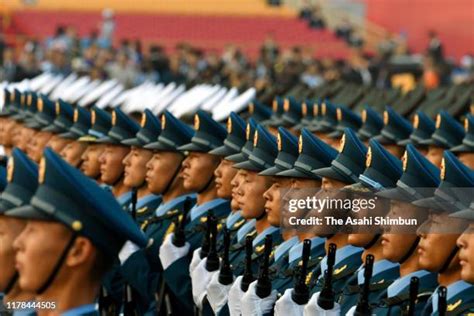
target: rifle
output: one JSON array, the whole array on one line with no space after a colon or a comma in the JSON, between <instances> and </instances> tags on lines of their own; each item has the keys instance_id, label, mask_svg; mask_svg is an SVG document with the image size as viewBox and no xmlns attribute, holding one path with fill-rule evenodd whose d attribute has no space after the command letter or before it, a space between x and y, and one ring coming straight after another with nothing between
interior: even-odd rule
<instances>
[{"instance_id":1,"label":"rifle","mask_svg":"<svg viewBox=\"0 0 474 316\"><path fill-rule=\"evenodd\" d=\"M325 310L329 310L334 307L335 295L334 291L332 287L332 278L333 270L335 263L335 259L337 246L335 244L331 243L329 246L327 258L327 269L324 275L324 284L322 289L318 298L318 306Z\"/></svg>"},{"instance_id":2,"label":"rifle","mask_svg":"<svg viewBox=\"0 0 474 316\"><path fill-rule=\"evenodd\" d=\"M216 246L217 240L217 218L212 216L211 221L209 224L211 226L210 231L211 229L210 240L210 248L209 252L207 256L206 266L206 270L212 272L210 271L215 271L219 269L219 258L217 252Z\"/></svg>"},{"instance_id":3,"label":"rifle","mask_svg":"<svg viewBox=\"0 0 474 316\"><path fill-rule=\"evenodd\" d=\"M180 221L178 217L178 223L175 227L174 234L172 242L176 247L180 247L184 246L186 240L185 237L185 224L187 216L188 213L191 208L191 199L190 197L186 197L185 201L183 203L183 212L181 220Z\"/></svg>"},{"instance_id":4,"label":"rifle","mask_svg":"<svg viewBox=\"0 0 474 316\"><path fill-rule=\"evenodd\" d=\"M299 305L303 305L307 303L309 299L309 290L307 284L306 286L307 267L310 256L311 246L311 240L305 239L303 243L302 260L302 264L300 272L299 277L295 285L292 293L292 297L293 301Z\"/></svg>"},{"instance_id":5,"label":"rifle","mask_svg":"<svg viewBox=\"0 0 474 316\"><path fill-rule=\"evenodd\" d=\"M207 218L207 226L206 233L203 237L202 244L201 243L200 257L201 259L206 258L208 254L210 249L211 229L211 222L213 217L213 213L211 209L208 213Z\"/></svg>"},{"instance_id":6,"label":"rifle","mask_svg":"<svg viewBox=\"0 0 474 316\"><path fill-rule=\"evenodd\" d=\"M440 316L444 316L446 315L447 307L447 288L443 286L439 286L441 287L438 290L438 315Z\"/></svg>"},{"instance_id":7,"label":"rifle","mask_svg":"<svg viewBox=\"0 0 474 316\"><path fill-rule=\"evenodd\" d=\"M231 268L229 259L230 241L230 235L228 230L225 226L223 231L224 235L224 251L222 257L222 262L219 273L219 283L223 284L224 285L228 285L232 283L233 281L233 276Z\"/></svg>"},{"instance_id":8,"label":"rifle","mask_svg":"<svg viewBox=\"0 0 474 316\"><path fill-rule=\"evenodd\" d=\"M417 277L412 277L410 281L409 298L409 304L408 308L407 313L408 316L413 316L415 315L416 301L418 296L419 284L419 278Z\"/></svg>"},{"instance_id":9,"label":"rifle","mask_svg":"<svg viewBox=\"0 0 474 316\"><path fill-rule=\"evenodd\" d=\"M264 259L260 268L260 272L256 286L256 293L260 298L264 298L270 295L272 287L271 286L271 281L269 277L269 264L273 241L271 235L266 235L265 238Z\"/></svg>"},{"instance_id":10,"label":"rifle","mask_svg":"<svg viewBox=\"0 0 474 316\"><path fill-rule=\"evenodd\" d=\"M370 285L371 277L372 279L374 260L374 256L370 254L366 256L366 259L364 269L364 282L362 291L359 297L359 299L354 315L361 316L371 315L371 308L369 303Z\"/></svg>"},{"instance_id":11,"label":"rifle","mask_svg":"<svg viewBox=\"0 0 474 316\"><path fill-rule=\"evenodd\" d=\"M246 250L245 268L241 282L241 290L245 292L246 292L251 282L252 282L256 279L255 278L252 272L252 264L253 242L253 237L251 236L247 236L246 239L246 243L245 252Z\"/></svg>"}]
</instances>

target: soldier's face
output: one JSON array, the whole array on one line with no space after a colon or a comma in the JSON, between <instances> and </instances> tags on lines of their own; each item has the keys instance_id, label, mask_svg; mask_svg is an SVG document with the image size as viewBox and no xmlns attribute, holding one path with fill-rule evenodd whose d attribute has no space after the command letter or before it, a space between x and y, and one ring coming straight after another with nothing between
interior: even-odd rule
<instances>
[{"instance_id":1,"label":"soldier's face","mask_svg":"<svg viewBox=\"0 0 474 316\"><path fill-rule=\"evenodd\" d=\"M263 214L265 210L265 200L263 197L263 193L269 188L271 184L268 177L258 175L258 172L243 170L238 171L242 174L243 180L237 190L238 194L238 201L239 207L242 211L242 216L247 219L257 218Z\"/></svg>"},{"instance_id":2,"label":"soldier's face","mask_svg":"<svg viewBox=\"0 0 474 316\"><path fill-rule=\"evenodd\" d=\"M392 227L386 227L386 231L381 238L383 256L388 260L395 262L400 262L408 252L418 237L415 233L405 233L398 231L395 232L396 228ZM421 212L415 205L399 201L392 201L391 209L388 216L392 218L396 218L400 217L406 219L414 218L414 214Z\"/></svg>"},{"instance_id":3,"label":"soldier's face","mask_svg":"<svg viewBox=\"0 0 474 316\"><path fill-rule=\"evenodd\" d=\"M8 217L0 215L0 285L0 292L4 291L16 271L15 266L15 252L13 247L13 243L15 239L21 232L26 225L26 221L21 220Z\"/></svg>"},{"instance_id":4,"label":"soldier's face","mask_svg":"<svg viewBox=\"0 0 474 316\"><path fill-rule=\"evenodd\" d=\"M16 127L16 123L14 120L7 118L2 122L0 126L1 142L4 146L9 147L13 146L13 132Z\"/></svg>"},{"instance_id":5,"label":"soldier's face","mask_svg":"<svg viewBox=\"0 0 474 316\"><path fill-rule=\"evenodd\" d=\"M106 144L89 144L84 152L81 157L82 163L80 168L83 173L87 176L94 179L98 178L100 175L100 166L99 159L100 155L104 152Z\"/></svg>"},{"instance_id":6,"label":"soldier's face","mask_svg":"<svg viewBox=\"0 0 474 316\"><path fill-rule=\"evenodd\" d=\"M60 137L57 135L53 135L48 142L46 146L49 147L55 152L59 154L68 144L72 142L72 141L73 140Z\"/></svg>"},{"instance_id":7,"label":"soldier's face","mask_svg":"<svg viewBox=\"0 0 474 316\"><path fill-rule=\"evenodd\" d=\"M62 150L60 154L64 160L68 162L70 164L75 167L80 167L81 162L82 162L81 158L88 145L84 142L80 142L75 140L70 143Z\"/></svg>"},{"instance_id":8,"label":"soldier's face","mask_svg":"<svg viewBox=\"0 0 474 316\"><path fill-rule=\"evenodd\" d=\"M232 194L232 187L231 182L237 172L237 169L233 168L234 163L228 160L224 159L220 162L214 173L217 192L218 197L227 199L231 198Z\"/></svg>"},{"instance_id":9,"label":"soldier's face","mask_svg":"<svg viewBox=\"0 0 474 316\"><path fill-rule=\"evenodd\" d=\"M112 185L116 183L120 178L123 174L124 166L122 162L126 155L130 152L130 148L128 147L117 145L106 145L104 152L100 155L99 159L101 176L101 181L106 184Z\"/></svg>"},{"instance_id":10,"label":"soldier's face","mask_svg":"<svg viewBox=\"0 0 474 316\"><path fill-rule=\"evenodd\" d=\"M170 182L173 181L173 177L180 177L180 173L181 172L177 173L177 169L181 169L181 163L183 158L182 154L174 152L156 152L150 160L146 165L146 175L145 179L147 183L149 191L155 194L161 194L168 187Z\"/></svg>"},{"instance_id":11,"label":"soldier's face","mask_svg":"<svg viewBox=\"0 0 474 316\"><path fill-rule=\"evenodd\" d=\"M16 267L19 273L19 284L22 289L26 291L35 291L41 287L50 273L64 249L72 233L62 224L52 222L34 221L28 221L26 226L22 232L16 239L13 244L16 251ZM60 281L61 271L56 277L55 282ZM64 265L61 270L64 270Z\"/></svg>"},{"instance_id":12,"label":"soldier's face","mask_svg":"<svg viewBox=\"0 0 474 316\"><path fill-rule=\"evenodd\" d=\"M474 223L471 222L467 230L458 238L457 243L458 247L460 248L459 253L459 257L461 268L461 276L464 281L474 284Z\"/></svg>"},{"instance_id":13,"label":"soldier's face","mask_svg":"<svg viewBox=\"0 0 474 316\"><path fill-rule=\"evenodd\" d=\"M195 152L191 152L188 157L184 160L183 164L184 168L182 175L184 188L191 191L200 191L206 186L213 176L215 170L220 162L220 158L216 156L205 153ZM209 186L212 187L212 184Z\"/></svg>"},{"instance_id":14,"label":"soldier's face","mask_svg":"<svg viewBox=\"0 0 474 316\"><path fill-rule=\"evenodd\" d=\"M428 151L426 155L426 158L432 163L436 166L439 167L441 166L441 162L443 157L444 148L439 147L430 145L428 148Z\"/></svg>"},{"instance_id":15,"label":"soldier's face","mask_svg":"<svg viewBox=\"0 0 474 316\"><path fill-rule=\"evenodd\" d=\"M232 189L231 194L232 198L231 203L231 209L234 211L239 210L238 195L238 188L242 182L244 178L242 174L236 169L236 173L232 180L231 181L231 185Z\"/></svg>"},{"instance_id":16,"label":"soldier's face","mask_svg":"<svg viewBox=\"0 0 474 316\"><path fill-rule=\"evenodd\" d=\"M419 231L420 242L417 251L418 251L420 268L433 272L437 272L443 268L455 247L459 234L454 234L440 233L447 225L451 229L460 228L464 225L462 220L448 217L448 214L432 214L427 222L426 229L421 228ZM460 268L459 264L459 260L456 254L456 257L452 258L449 267L452 268Z\"/></svg>"},{"instance_id":17,"label":"soldier's face","mask_svg":"<svg viewBox=\"0 0 474 316\"><path fill-rule=\"evenodd\" d=\"M17 135L15 132L15 138L14 142L18 148L25 152L27 151L27 147L28 143L31 139L33 139L37 132L33 129L25 127L22 127L19 133Z\"/></svg>"},{"instance_id":18,"label":"soldier's face","mask_svg":"<svg viewBox=\"0 0 474 316\"><path fill-rule=\"evenodd\" d=\"M271 185L269 189L265 191L263 196L266 201L264 207L267 214L267 218L270 224L274 226L280 226L282 211L282 195L285 189L288 190L291 185L291 178L281 177L271 177Z\"/></svg>"},{"instance_id":19,"label":"soldier's face","mask_svg":"<svg viewBox=\"0 0 474 316\"><path fill-rule=\"evenodd\" d=\"M134 147L132 149L126 157L124 158L123 163L125 167L124 170L124 184L129 187L141 187L145 183L146 169L146 164L149 162L153 155L153 152L150 150Z\"/></svg>"},{"instance_id":20,"label":"soldier's face","mask_svg":"<svg viewBox=\"0 0 474 316\"><path fill-rule=\"evenodd\" d=\"M387 145L383 145L384 149L385 149L390 153L395 156L395 157L400 158L403 156L405 149L403 146L401 146L394 144L385 144Z\"/></svg>"},{"instance_id":21,"label":"soldier's face","mask_svg":"<svg viewBox=\"0 0 474 316\"><path fill-rule=\"evenodd\" d=\"M464 153L459 153L458 156L460 161L468 167L472 169L474 169L474 153L472 152L466 152Z\"/></svg>"},{"instance_id":22,"label":"soldier's face","mask_svg":"<svg viewBox=\"0 0 474 316\"><path fill-rule=\"evenodd\" d=\"M35 136L35 137L30 140L27 147L27 153L30 158L35 162L39 162L42 156L44 148L53 135L51 134L53 133L40 131Z\"/></svg>"}]
</instances>

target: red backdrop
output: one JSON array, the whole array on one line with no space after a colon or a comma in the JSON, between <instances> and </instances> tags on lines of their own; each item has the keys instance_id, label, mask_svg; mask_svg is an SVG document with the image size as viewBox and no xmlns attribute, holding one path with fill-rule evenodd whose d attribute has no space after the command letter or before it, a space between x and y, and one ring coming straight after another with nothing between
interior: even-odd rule
<instances>
[{"instance_id":1,"label":"red backdrop","mask_svg":"<svg viewBox=\"0 0 474 316\"><path fill-rule=\"evenodd\" d=\"M427 31L431 29L436 30L445 45L445 51L448 56L452 56L458 58L464 54L469 52L474 54L474 0L363 0L367 5L367 15L368 19L395 32L405 32L407 33L410 46L416 51L423 51L427 44Z\"/></svg>"}]
</instances>

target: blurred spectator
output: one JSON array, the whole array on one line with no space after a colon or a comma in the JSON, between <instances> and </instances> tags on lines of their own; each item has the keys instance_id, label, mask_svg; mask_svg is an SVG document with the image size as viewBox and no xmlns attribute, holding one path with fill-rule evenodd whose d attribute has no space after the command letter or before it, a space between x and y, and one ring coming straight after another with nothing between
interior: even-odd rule
<instances>
[{"instance_id":1,"label":"blurred spectator","mask_svg":"<svg viewBox=\"0 0 474 316\"><path fill-rule=\"evenodd\" d=\"M112 9L104 9L102 12L102 21L100 27L99 46L106 48L110 47L112 45L113 37L116 25L115 20L114 13Z\"/></svg>"},{"instance_id":2,"label":"blurred spectator","mask_svg":"<svg viewBox=\"0 0 474 316\"><path fill-rule=\"evenodd\" d=\"M385 34L384 39L378 43L377 48L379 57L383 60L388 60L394 53L397 45L395 40L394 40L393 36L390 32L386 31Z\"/></svg>"},{"instance_id":3,"label":"blurred spectator","mask_svg":"<svg viewBox=\"0 0 474 316\"><path fill-rule=\"evenodd\" d=\"M443 45L436 32L432 30L428 32L429 41L427 49L427 54L433 58L434 62L439 63L443 61L444 59Z\"/></svg>"},{"instance_id":4,"label":"blurred spectator","mask_svg":"<svg viewBox=\"0 0 474 316\"><path fill-rule=\"evenodd\" d=\"M309 87L314 88L320 85L324 82L319 64L315 62L313 62L303 73L301 76L301 81Z\"/></svg>"},{"instance_id":5,"label":"blurred spectator","mask_svg":"<svg viewBox=\"0 0 474 316\"><path fill-rule=\"evenodd\" d=\"M315 29L325 29L326 27L326 23L323 15L319 6L314 6L312 10L311 15L309 19L309 27Z\"/></svg>"},{"instance_id":6,"label":"blurred spectator","mask_svg":"<svg viewBox=\"0 0 474 316\"><path fill-rule=\"evenodd\" d=\"M423 75L423 83L426 89L433 89L438 87L440 83L440 75L439 70L436 65L434 58L429 55L424 58L424 62L423 66L424 70Z\"/></svg>"},{"instance_id":7,"label":"blurred spectator","mask_svg":"<svg viewBox=\"0 0 474 316\"><path fill-rule=\"evenodd\" d=\"M303 0L300 11L299 12L299 18L302 19L309 21L311 19L313 11L313 7L310 0Z\"/></svg>"},{"instance_id":8,"label":"blurred spectator","mask_svg":"<svg viewBox=\"0 0 474 316\"><path fill-rule=\"evenodd\" d=\"M335 31L336 36L343 39L347 42L349 43L352 34L354 30L353 26L349 19L345 16L340 23L336 26Z\"/></svg>"},{"instance_id":9,"label":"blurred spectator","mask_svg":"<svg viewBox=\"0 0 474 316\"><path fill-rule=\"evenodd\" d=\"M17 73L18 67L15 60L13 48L5 48L3 51L3 61L2 66L0 69L0 81L16 81L17 77Z\"/></svg>"},{"instance_id":10,"label":"blurred spectator","mask_svg":"<svg viewBox=\"0 0 474 316\"><path fill-rule=\"evenodd\" d=\"M131 63L125 51L119 51L116 56L115 61L106 67L106 72L108 73L109 77L117 80L126 87L131 88L136 81L137 73L135 66Z\"/></svg>"},{"instance_id":11,"label":"blurred spectator","mask_svg":"<svg viewBox=\"0 0 474 316\"><path fill-rule=\"evenodd\" d=\"M274 35L272 32L268 32L260 51L260 57L267 62L271 62L273 63L275 61L279 54L280 50L276 42L275 43Z\"/></svg>"}]
</instances>

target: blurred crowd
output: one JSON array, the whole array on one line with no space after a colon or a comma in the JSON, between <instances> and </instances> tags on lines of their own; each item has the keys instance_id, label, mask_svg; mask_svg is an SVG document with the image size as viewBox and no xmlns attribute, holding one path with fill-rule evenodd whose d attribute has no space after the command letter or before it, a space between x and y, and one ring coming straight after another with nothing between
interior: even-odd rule
<instances>
[{"instance_id":1,"label":"blurred crowd","mask_svg":"<svg viewBox=\"0 0 474 316\"><path fill-rule=\"evenodd\" d=\"M369 86L391 87L393 75L399 72L413 72L416 83L421 82L429 89L459 81L474 81L474 59L472 55L467 55L456 65L445 58L443 44L434 31L429 33L426 53L417 59L412 56L405 42L397 40L390 33L379 43L377 51L367 55L362 45L354 45L351 56L346 60L336 60L327 58L317 59L312 48L303 45L283 49L270 31L261 46L260 53L256 60L250 60L238 46L229 44L220 51L202 49L183 42L176 45L173 51L168 51L158 44L147 44L146 49L140 39L122 39L117 46L112 45L114 36L115 24L113 12L104 10L102 21L96 30L92 30L89 35L80 37L74 25L59 25L54 35L43 40L29 39L20 49L0 45L0 81L18 81L24 78L31 78L44 71L66 75L72 71L98 79L115 78L126 87L132 87L147 81L167 83L171 82L184 83L189 86L201 83L212 83L236 87L243 90L253 86L257 88L258 94L262 101L270 100L275 94L282 95L299 85L311 89L320 85L324 82L339 79ZM325 27L325 22L317 6L313 8L302 8L301 17L318 27ZM337 35L350 41L357 41L349 21L344 21L335 31ZM406 70L406 64L414 66Z\"/></svg>"}]
</instances>

